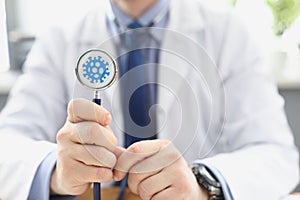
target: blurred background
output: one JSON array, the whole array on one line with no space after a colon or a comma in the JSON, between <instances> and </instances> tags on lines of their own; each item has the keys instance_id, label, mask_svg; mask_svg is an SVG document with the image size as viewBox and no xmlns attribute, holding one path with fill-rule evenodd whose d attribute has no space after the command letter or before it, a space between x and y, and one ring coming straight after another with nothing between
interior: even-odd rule
<instances>
[{"instance_id":1,"label":"blurred background","mask_svg":"<svg viewBox=\"0 0 300 200\"><path fill-rule=\"evenodd\" d=\"M300 16L300 0L205 0L201 0L213 9L233 9L245 24L261 48L267 54L268 64L261 70L272 75L278 85L279 91L285 99L286 103L285 107L289 122L295 137L298 148L300 148ZM67 25L71 21L75 21L100 2L102 0L0 0L0 111L4 106L11 88L18 77L22 72L22 66L31 47L34 41L36 36L54 24L60 24ZM300 191L300 186L295 190Z\"/></svg>"}]
</instances>

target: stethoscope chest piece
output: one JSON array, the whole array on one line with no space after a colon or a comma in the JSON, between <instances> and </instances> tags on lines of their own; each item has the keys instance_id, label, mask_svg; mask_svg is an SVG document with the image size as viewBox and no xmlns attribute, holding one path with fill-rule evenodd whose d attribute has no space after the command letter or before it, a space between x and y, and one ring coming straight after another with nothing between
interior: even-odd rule
<instances>
[{"instance_id":1,"label":"stethoscope chest piece","mask_svg":"<svg viewBox=\"0 0 300 200\"><path fill-rule=\"evenodd\" d=\"M103 90L107 88L113 84L117 77L117 69L116 62L110 54L105 51L98 49L90 49L82 54L78 60L75 71L78 81L84 86L94 90Z\"/></svg>"}]
</instances>

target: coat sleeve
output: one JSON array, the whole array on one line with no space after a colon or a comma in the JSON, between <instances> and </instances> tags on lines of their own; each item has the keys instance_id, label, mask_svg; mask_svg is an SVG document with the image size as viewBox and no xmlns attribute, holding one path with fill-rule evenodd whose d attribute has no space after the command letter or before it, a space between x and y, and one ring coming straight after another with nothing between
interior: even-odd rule
<instances>
[{"instance_id":1,"label":"coat sleeve","mask_svg":"<svg viewBox=\"0 0 300 200\"><path fill-rule=\"evenodd\" d=\"M202 160L218 169L226 180L235 199L251 200L256 199L279 199L283 196L291 192L297 184L299 179L299 171L298 152L295 146L293 137L287 121L284 109L284 102L278 91L274 81L263 72L265 62L253 40L249 36L248 32L234 16L230 14L225 23L211 31L211 42L215 36L223 39L218 49L223 50L217 55L213 55L216 59L222 76L225 90L225 105L226 118L223 131L219 143L223 145L224 149L213 156ZM214 23L218 24L220 18L216 19L207 19Z\"/></svg>"},{"instance_id":2,"label":"coat sleeve","mask_svg":"<svg viewBox=\"0 0 300 200\"><path fill-rule=\"evenodd\" d=\"M44 39L37 39L31 51L25 64L24 74L20 77L15 86L10 94L7 105L2 111L0 117L0 199L26 199L29 193L33 178L38 167L43 160L48 154L56 149L55 140L57 131L63 124L66 118L66 110L67 104L66 91L63 78L63 61L62 59L63 55L64 39L61 33L55 29L51 31L49 35L42 36Z\"/></svg>"}]
</instances>

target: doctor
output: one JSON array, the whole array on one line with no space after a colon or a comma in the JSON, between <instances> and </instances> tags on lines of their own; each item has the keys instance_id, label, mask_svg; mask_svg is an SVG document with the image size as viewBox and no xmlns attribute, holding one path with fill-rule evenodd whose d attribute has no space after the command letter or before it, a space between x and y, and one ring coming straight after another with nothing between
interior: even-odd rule
<instances>
[{"instance_id":1,"label":"doctor","mask_svg":"<svg viewBox=\"0 0 300 200\"><path fill-rule=\"evenodd\" d=\"M71 29L55 28L37 40L26 61L24 73L12 91L8 102L0 117L0 199L48 199L55 196L72 195L79 195L87 190L92 182L102 182L126 180L125 176L128 171L128 186L131 191L137 194L143 199L209 199L217 196L221 199L279 199L292 191L299 179L298 154L284 112L284 103L272 81L259 72L263 63L260 54L242 26L229 12L216 12L206 8L196 0L114 0L112 4L113 18L105 4L91 12ZM217 65L223 83L226 96L225 103L226 118L221 136L211 152L204 158L199 156L199 145L202 139L202 130L206 129L209 116L206 102L210 95L199 90L199 84L194 82L191 86L203 103L199 128L196 136L184 153L180 153L182 139L172 140L174 131L169 125L157 135L157 139L141 141L121 147L124 143L123 133L116 126L112 112L112 105L104 102L111 102L112 98L110 91L103 93L104 106L100 107L88 101L76 97L91 98L90 94L75 84L74 67L76 59L85 50L96 46L136 21L143 26L150 26L173 30L187 36L202 46ZM174 101L168 101L167 117L175 126L177 113L172 107ZM176 65L172 59L161 55L158 62ZM154 20L166 6L168 11L158 20ZM193 109L193 104L189 104L190 98L186 97L183 101ZM152 55L148 57L148 62L155 61L158 57ZM159 95L157 104L165 102ZM194 79L187 74L186 79ZM186 132L184 137L192 133ZM152 170L147 170L153 165Z\"/></svg>"}]
</instances>

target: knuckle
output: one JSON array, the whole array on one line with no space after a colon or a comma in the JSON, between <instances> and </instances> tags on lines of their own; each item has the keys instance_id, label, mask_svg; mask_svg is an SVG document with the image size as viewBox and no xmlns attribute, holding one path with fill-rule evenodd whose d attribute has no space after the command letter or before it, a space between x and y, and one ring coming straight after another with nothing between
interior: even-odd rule
<instances>
[{"instance_id":1,"label":"knuckle","mask_svg":"<svg viewBox=\"0 0 300 200\"><path fill-rule=\"evenodd\" d=\"M104 161L107 166L107 167L112 168L116 165L117 161L117 158L113 155L112 155L108 157L103 157L106 158Z\"/></svg>"},{"instance_id":2,"label":"knuckle","mask_svg":"<svg viewBox=\"0 0 300 200\"><path fill-rule=\"evenodd\" d=\"M132 184L138 183L140 180L139 176L135 173L130 173L128 178L128 182Z\"/></svg>"},{"instance_id":3,"label":"knuckle","mask_svg":"<svg viewBox=\"0 0 300 200\"><path fill-rule=\"evenodd\" d=\"M69 135L70 139L70 141L72 137L74 141L75 140L78 138L80 140L77 142L83 142L81 141L82 137L81 139L82 136L80 132L80 130L77 125L76 127L75 125L74 129L69 131Z\"/></svg>"},{"instance_id":4,"label":"knuckle","mask_svg":"<svg viewBox=\"0 0 300 200\"><path fill-rule=\"evenodd\" d=\"M91 123L89 127L89 131L88 129L89 133L88 134L93 138L99 137L99 133L101 132L101 128L99 124L95 123Z\"/></svg>"},{"instance_id":5,"label":"knuckle","mask_svg":"<svg viewBox=\"0 0 300 200\"><path fill-rule=\"evenodd\" d=\"M133 153L137 153L141 152L142 148L141 150L141 145L138 144L140 143L135 143L129 147L128 151Z\"/></svg>"},{"instance_id":6,"label":"knuckle","mask_svg":"<svg viewBox=\"0 0 300 200\"><path fill-rule=\"evenodd\" d=\"M128 186L130 190L131 191L136 194L138 194L137 185L138 181L135 174L131 173L130 173L128 177Z\"/></svg>"},{"instance_id":7,"label":"knuckle","mask_svg":"<svg viewBox=\"0 0 300 200\"><path fill-rule=\"evenodd\" d=\"M103 128L102 126L101 131L104 137L104 139L110 147L116 147L118 143L118 141L112 130L109 128Z\"/></svg>"},{"instance_id":8,"label":"knuckle","mask_svg":"<svg viewBox=\"0 0 300 200\"><path fill-rule=\"evenodd\" d=\"M73 124L67 121L61 129L57 132L56 139L57 142L62 142L70 138L72 132L73 126Z\"/></svg>"},{"instance_id":9,"label":"knuckle","mask_svg":"<svg viewBox=\"0 0 300 200\"><path fill-rule=\"evenodd\" d=\"M101 106L100 105L98 111L97 109L98 113L97 112L98 121L100 121L101 123L105 123L106 122L106 118L109 113Z\"/></svg>"},{"instance_id":10,"label":"knuckle","mask_svg":"<svg viewBox=\"0 0 300 200\"><path fill-rule=\"evenodd\" d=\"M117 160L114 154L109 152L104 148L101 148L97 150L96 155L98 157L96 157L98 161L106 167L113 168L115 165L117 161Z\"/></svg>"},{"instance_id":11,"label":"knuckle","mask_svg":"<svg viewBox=\"0 0 300 200\"><path fill-rule=\"evenodd\" d=\"M65 126L61 129L60 129L56 136L56 139L58 143L61 143L62 142L69 137L69 132L68 130Z\"/></svg>"},{"instance_id":12,"label":"knuckle","mask_svg":"<svg viewBox=\"0 0 300 200\"><path fill-rule=\"evenodd\" d=\"M137 188L135 188L135 186L131 181L130 183L128 179L128 187L130 191L134 194L138 194Z\"/></svg>"},{"instance_id":13,"label":"knuckle","mask_svg":"<svg viewBox=\"0 0 300 200\"><path fill-rule=\"evenodd\" d=\"M145 174L135 173L133 173L134 176L137 182L140 183L145 179Z\"/></svg>"},{"instance_id":14,"label":"knuckle","mask_svg":"<svg viewBox=\"0 0 300 200\"><path fill-rule=\"evenodd\" d=\"M161 140L162 144L168 146L166 145L171 145L172 143L172 141L168 140Z\"/></svg>"},{"instance_id":15,"label":"knuckle","mask_svg":"<svg viewBox=\"0 0 300 200\"><path fill-rule=\"evenodd\" d=\"M72 117L72 118L75 116L74 109L75 111L74 107L75 109L75 104L79 103L78 102L78 100L76 99L72 99L68 104L67 111L68 109L68 115Z\"/></svg>"},{"instance_id":16,"label":"knuckle","mask_svg":"<svg viewBox=\"0 0 300 200\"><path fill-rule=\"evenodd\" d=\"M69 102L67 110L68 112L68 119L72 122L74 122L81 118L79 116L81 112L84 108L83 109L84 103L82 102L86 100L83 99L73 99Z\"/></svg>"},{"instance_id":17,"label":"knuckle","mask_svg":"<svg viewBox=\"0 0 300 200\"><path fill-rule=\"evenodd\" d=\"M96 179L100 179L103 180L104 175L105 177L105 173L103 169L104 168L98 167L100 168L97 168L96 172L95 176L96 174Z\"/></svg>"},{"instance_id":18,"label":"knuckle","mask_svg":"<svg viewBox=\"0 0 300 200\"><path fill-rule=\"evenodd\" d=\"M99 167L98 169L97 167L96 174L96 180L99 180L101 182L106 182L110 181L113 177L113 174L111 170L106 168Z\"/></svg>"},{"instance_id":19,"label":"knuckle","mask_svg":"<svg viewBox=\"0 0 300 200\"><path fill-rule=\"evenodd\" d=\"M70 190L72 190L71 195L79 195L83 194L87 189L88 191L88 189L90 185L88 184L86 184L81 186L75 187L74 187Z\"/></svg>"},{"instance_id":20,"label":"knuckle","mask_svg":"<svg viewBox=\"0 0 300 200\"><path fill-rule=\"evenodd\" d=\"M181 155L176 152L172 152L168 154L167 157L166 161L170 163L167 163L170 165L180 163L182 157L181 156Z\"/></svg>"},{"instance_id":21,"label":"knuckle","mask_svg":"<svg viewBox=\"0 0 300 200\"><path fill-rule=\"evenodd\" d=\"M72 99L68 104L68 108L67 106L68 110L69 115L73 110L74 104L74 102L75 100Z\"/></svg>"},{"instance_id":22,"label":"knuckle","mask_svg":"<svg viewBox=\"0 0 300 200\"><path fill-rule=\"evenodd\" d=\"M143 199L150 199L151 195L149 190L149 186L148 188L147 185L143 182L141 182L138 187L138 193L142 198Z\"/></svg>"},{"instance_id":23,"label":"knuckle","mask_svg":"<svg viewBox=\"0 0 300 200\"><path fill-rule=\"evenodd\" d=\"M172 141L168 140L164 140L160 139L162 140L158 140L159 148L160 151L166 149L170 148L170 146L171 148L173 144Z\"/></svg>"}]
</instances>

